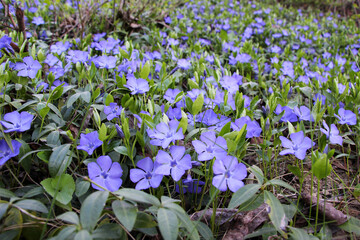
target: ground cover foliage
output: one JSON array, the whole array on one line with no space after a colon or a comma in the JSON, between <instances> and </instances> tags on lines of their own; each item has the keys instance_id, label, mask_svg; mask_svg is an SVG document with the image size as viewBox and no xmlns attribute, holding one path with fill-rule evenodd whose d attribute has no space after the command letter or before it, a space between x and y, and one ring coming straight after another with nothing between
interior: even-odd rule
<instances>
[{"instance_id":1,"label":"ground cover foliage","mask_svg":"<svg viewBox=\"0 0 360 240\"><path fill-rule=\"evenodd\" d=\"M359 113L360 108L359 61L360 35L354 20L340 18L337 14L308 12L275 4L241 1L184 1L180 2L132 1L27 1L20 4L10 1L1 0L0 65L0 222L0 239L249 239L356 239L360 234L360 215L359 152L360 136Z\"/></svg>"}]
</instances>

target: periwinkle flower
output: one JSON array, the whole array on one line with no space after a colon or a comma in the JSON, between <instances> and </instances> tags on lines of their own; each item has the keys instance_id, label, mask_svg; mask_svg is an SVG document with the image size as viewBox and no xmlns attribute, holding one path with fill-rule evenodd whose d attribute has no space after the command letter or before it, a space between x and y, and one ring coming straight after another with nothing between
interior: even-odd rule
<instances>
[{"instance_id":1,"label":"periwinkle flower","mask_svg":"<svg viewBox=\"0 0 360 240\"><path fill-rule=\"evenodd\" d=\"M294 122L298 121L297 115L294 112L290 107L286 106L284 106L284 107L279 104L278 104L274 112L278 115L282 113L284 110L284 113L280 120L280 122L285 122L289 121L290 122Z\"/></svg>"},{"instance_id":2,"label":"periwinkle flower","mask_svg":"<svg viewBox=\"0 0 360 240\"><path fill-rule=\"evenodd\" d=\"M185 147L183 146L171 146L170 149L170 154L164 151L160 150L159 151L156 157L156 161L159 166L155 169L154 173L158 174L167 175L171 175L174 180L175 181L179 181L183 175L184 175L186 170L188 170L192 168L191 160L191 156L189 154L185 154Z\"/></svg>"},{"instance_id":3,"label":"periwinkle flower","mask_svg":"<svg viewBox=\"0 0 360 240\"><path fill-rule=\"evenodd\" d=\"M179 59L177 63L178 67L184 70L188 70L191 66L190 62L188 60L184 59Z\"/></svg>"},{"instance_id":4,"label":"periwinkle flower","mask_svg":"<svg viewBox=\"0 0 360 240\"><path fill-rule=\"evenodd\" d=\"M156 169L158 165L157 161L155 163L148 157L145 158L137 162L136 166L141 169L131 169L130 172L130 178L133 183L137 183L135 189L140 190L147 189L151 187L154 188L160 187L159 186L163 178L163 175L154 173L154 169Z\"/></svg>"},{"instance_id":5,"label":"periwinkle flower","mask_svg":"<svg viewBox=\"0 0 360 240\"><path fill-rule=\"evenodd\" d=\"M166 99L170 104L171 102L171 104L175 102L175 99L177 95L181 92L179 89L170 89L170 88L165 92L164 99Z\"/></svg>"},{"instance_id":6,"label":"periwinkle flower","mask_svg":"<svg viewBox=\"0 0 360 240\"><path fill-rule=\"evenodd\" d=\"M343 141L342 137L340 136L339 135L339 131L336 126L335 124L331 124L330 129L329 126L325 123L327 122L323 121L323 125L325 129L321 128L320 129L321 132L325 134L330 141L331 144L337 144L342 145Z\"/></svg>"},{"instance_id":7,"label":"periwinkle flower","mask_svg":"<svg viewBox=\"0 0 360 240\"><path fill-rule=\"evenodd\" d=\"M113 163L109 156L99 156L96 162L92 162L88 164L88 170L89 178L98 185L106 189L111 192L119 190L119 189L122 184L122 180L121 178L123 171L118 161ZM92 183L92 188L102 191L105 190L101 188Z\"/></svg>"},{"instance_id":8,"label":"periwinkle flower","mask_svg":"<svg viewBox=\"0 0 360 240\"><path fill-rule=\"evenodd\" d=\"M303 131L301 131L294 133L290 134L290 138L292 141L280 135L280 139L282 143L282 146L287 149L281 151L279 154L282 155L292 154L296 156L298 159L302 160L304 159L306 155L306 151L316 144L309 138L304 135Z\"/></svg>"},{"instance_id":9,"label":"periwinkle flower","mask_svg":"<svg viewBox=\"0 0 360 240\"><path fill-rule=\"evenodd\" d=\"M243 163L239 163L236 157L229 155L222 159L216 159L213 165L213 170L214 176L212 182L213 185L221 191L225 191L229 188L233 192L235 192L245 185L242 180L247 176L247 171L246 167Z\"/></svg>"},{"instance_id":10,"label":"periwinkle flower","mask_svg":"<svg viewBox=\"0 0 360 240\"><path fill-rule=\"evenodd\" d=\"M17 75L18 76L26 77L30 77L31 79L35 78L38 71L39 70L42 68L41 64L36 60L35 60L30 56L23 58L23 63L19 62L15 64L14 70L18 70L19 71Z\"/></svg>"},{"instance_id":11,"label":"periwinkle flower","mask_svg":"<svg viewBox=\"0 0 360 240\"><path fill-rule=\"evenodd\" d=\"M117 61L116 57L112 56L99 56L92 59L92 62L94 62L95 66L101 69L105 68L108 69L114 69L116 66L116 61Z\"/></svg>"},{"instance_id":12,"label":"periwinkle flower","mask_svg":"<svg viewBox=\"0 0 360 240\"><path fill-rule=\"evenodd\" d=\"M50 47L51 52L53 53L57 53L59 55L64 52L68 50L71 46L72 45L68 42L63 43L63 42L59 41L61 42L58 42Z\"/></svg>"},{"instance_id":13,"label":"periwinkle flower","mask_svg":"<svg viewBox=\"0 0 360 240\"><path fill-rule=\"evenodd\" d=\"M0 166L1 166L6 163L9 159L18 155L20 151L21 143L15 140L12 140L11 143L13 148L13 152L11 149L8 145L6 141L3 139L1 140L0 141Z\"/></svg>"},{"instance_id":14,"label":"periwinkle flower","mask_svg":"<svg viewBox=\"0 0 360 240\"><path fill-rule=\"evenodd\" d=\"M227 143L226 141L222 136L216 137L216 133L213 131L209 131L201 134L200 139L201 140L196 140L192 141L193 147L194 145L195 150L198 154L198 160L201 161L205 161L213 159L215 156L218 160L226 156L227 154Z\"/></svg>"},{"instance_id":15,"label":"periwinkle flower","mask_svg":"<svg viewBox=\"0 0 360 240\"><path fill-rule=\"evenodd\" d=\"M85 51L75 50L70 50L68 53L68 55L66 57L67 60L75 64L79 62L82 63L84 63L88 61L89 59L89 53Z\"/></svg>"},{"instance_id":16,"label":"periwinkle flower","mask_svg":"<svg viewBox=\"0 0 360 240\"><path fill-rule=\"evenodd\" d=\"M184 138L184 136L182 132L182 128L177 129L179 125L179 121L175 120L172 120L167 124L163 122L159 123L154 129L148 129L147 132L150 138L154 138L149 143L155 146L161 146L162 148L166 148L170 145L171 141L174 144L176 140L180 140Z\"/></svg>"},{"instance_id":17,"label":"periwinkle flower","mask_svg":"<svg viewBox=\"0 0 360 240\"><path fill-rule=\"evenodd\" d=\"M231 123L231 128L235 131L240 131L245 124L247 125L246 130L247 130L246 137L247 138L260 137L262 130L258 122L254 120L252 121L249 116L244 116L246 117L241 117L240 119L236 119L234 123Z\"/></svg>"},{"instance_id":18,"label":"periwinkle flower","mask_svg":"<svg viewBox=\"0 0 360 240\"><path fill-rule=\"evenodd\" d=\"M192 178L190 174L188 174L186 179L182 180L182 191L180 191L180 187L177 183L176 186L176 191L177 193L181 193L182 192L184 194L188 192L189 193L199 193L202 191L202 187L201 186L205 185L205 182L195 179Z\"/></svg>"},{"instance_id":19,"label":"periwinkle flower","mask_svg":"<svg viewBox=\"0 0 360 240\"><path fill-rule=\"evenodd\" d=\"M34 17L32 21L32 23L38 26L44 24L45 23L42 17L40 16L38 17Z\"/></svg>"},{"instance_id":20,"label":"periwinkle flower","mask_svg":"<svg viewBox=\"0 0 360 240\"><path fill-rule=\"evenodd\" d=\"M309 108L305 106L300 106L300 108L296 106L295 108L294 106L294 113L298 116L300 120L309 121L313 122L314 120L313 116Z\"/></svg>"},{"instance_id":21,"label":"periwinkle flower","mask_svg":"<svg viewBox=\"0 0 360 240\"><path fill-rule=\"evenodd\" d=\"M335 116L339 119L339 123L342 124L355 125L357 121L356 116L356 114L349 110L345 110L344 108L340 108L338 111L338 116L336 113Z\"/></svg>"},{"instance_id":22,"label":"periwinkle flower","mask_svg":"<svg viewBox=\"0 0 360 240\"><path fill-rule=\"evenodd\" d=\"M77 149L86 151L89 155L92 155L95 149L103 144L103 143L100 139L99 141L99 136L97 131L96 131L86 134L81 133L80 138L80 144L81 145L77 146Z\"/></svg>"},{"instance_id":23,"label":"periwinkle flower","mask_svg":"<svg viewBox=\"0 0 360 240\"><path fill-rule=\"evenodd\" d=\"M107 116L107 120L111 121L113 119L116 117L117 117L121 114L122 108L123 107L119 107L118 104L114 103L110 103L109 106L104 106L104 112Z\"/></svg>"},{"instance_id":24,"label":"periwinkle flower","mask_svg":"<svg viewBox=\"0 0 360 240\"><path fill-rule=\"evenodd\" d=\"M23 132L30 129L32 120L33 120L34 116L34 115L24 111L20 113L17 111L12 111L14 112L6 113L3 118L6 121L0 121L0 123L8 130L4 130L5 133L12 132Z\"/></svg>"},{"instance_id":25,"label":"periwinkle flower","mask_svg":"<svg viewBox=\"0 0 360 240\"><path fill-rule=\"evenodd\" d=\"M132 74L128 74L127 78L128 76L127 84L124 85L124 87L126 87L130 90L132 95L139 94L143 94L149 91L149 85L147 80L140 78L139 79L135 78Z\"/></svg>"}]
</instances>

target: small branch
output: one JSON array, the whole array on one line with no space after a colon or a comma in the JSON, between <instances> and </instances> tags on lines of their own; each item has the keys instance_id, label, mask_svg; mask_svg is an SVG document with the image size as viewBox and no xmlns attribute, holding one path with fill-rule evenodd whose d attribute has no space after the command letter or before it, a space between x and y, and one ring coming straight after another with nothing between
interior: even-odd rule
<instances>
[{"instance_id":1,"label":"small branch","mask_svg":"<svg viewBox=\"0 0 360 240\"><path fill-rule=\"evenodd\" d=\"M337 225L340 225L344 223L348 220L348 216L339 210L338 210L331 204L325 201L324 199L320 198L319 201L318 209L320 214L325 214L325 216L328 220L335 221ZM317 202L317 195L315 194L311 197L312 196L308 193L302 193L301 196L305 201L308 204L312 207L312 206L316 206Z\"/></svg>"}]
</instances>

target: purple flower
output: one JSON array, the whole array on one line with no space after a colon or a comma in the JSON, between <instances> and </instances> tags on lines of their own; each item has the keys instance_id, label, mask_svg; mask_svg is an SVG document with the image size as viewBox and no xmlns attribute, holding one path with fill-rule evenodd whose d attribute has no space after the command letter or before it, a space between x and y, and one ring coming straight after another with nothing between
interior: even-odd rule
<instances>
[{"instance_id":1,"label":"purple flower","mask_svg":"<svg viewBox=\"0 0 360 240\"><path fill-rule=\"evenodd\" d=\"M188 70L191 66L190 62L188 60L184 59L179 59L177 63L178 67L184 70Z\"/></svg>"},{"instance_id":2,"label":"purple flower","mask_svg":"<svg viewBox=\"0 0 360 240\"><path fill-rule=\"evenodd\" d=\"M40 16L38 17L34 17L32 21L32 23L38 26L39 25L41 25L45 23L42 17Z\"/></svg>"},{"instance_id":3,"label":"purple flower","mask_svg":"<svg viewBox=\"0 0 360 240\"><path fill-rule=\"evenodd\" d=\"M122 107L120 107L115 103L110 103L110 105L108 106L104 106L104 112L107 116L107 120L111 121L114 118L120 115L122 110Z\"/></svg>"},{"instance_id":4,"label":"purple flower","mask_svg":"<svg viewBox=\"0 0 360 240\"><path fill-rule=\"evenodd\" d=\"M316 144L310 140L312 139L305 137L303 131L298 131L300 132L293 133L290 135L291 141L286 138L280 135L280 139L282 143L282 147L286 148L288 148L280 152L280 155L294 154L298 159L302 160L304 159L306 155L306 151Z\"/></svg>"},{"instance_id":5,"label":"purple flower","mask_svg":"<svg viewBox=\"0 0 360 240\"><path fill-rule=\"evenodd\" d=\"M0 39L0 50L3 48L7 49L13 52L13 50L10 44L12 40L12 38L6 35L5 35L1 38ZM0 51L0 56L1 56L1 52Z\"/></svg>"},{"instance_id":6,"label":"purple flower","mask_svg":"<svg viewBox=\"0 0 360 240\"><path fill-rule=\"evenodd\" d=\"M9 159L18 155L22 144L19 142L15 140L12 140L11 143L14 151L13 152L4 139L0 140L0 166L6 163Z\"/></svg>"},{"instance_id":7,"label":"purple flower","mask_svg":"<svg viewBox=\"0 0 360 240\"><path fill-rule=\"evenodd\" d=\"M128 79L127 84L123 85L126 87L130 90L132 95L139 94L143 94L149 91L149 85L147 80L139 78L140 79L135 78L134 75L130 74L129 73L127 77Z\"/></svg>"},{"instance_id":8,"label":"purple flower","mask_svg":"<svg viewBox=\"0 0 360 240\"><path fill-rule=\"evenodd\" d=\"M338 111L338 116L336 113L335 116L339 119L339 123L342 124L355 125L357 121L356 116L353 112L349 110L345 110L344 108L340 108Z\"/></svg>"},{"instance_id":9,"label":"purple flower","mask_svg":"<svg viewBox=\"0 0 360 240\"><path fill-rule=\"evenodd\" d=\"M30 129L32 120L34 116L31 114L25 111L20 113L18 111L15 111L5 114L3 118L6 121L0 121L0 123L8 130L4 130L5 133L12 132L23 132Z\"/></svg>"},{"instance_id":10,"label":"purple flower","mask_svg":"<svg viewBox=\"0 0 360 240\"><path fill-rule=\"evenodd\" d=\"M88 61L89 59L89 53L85 51L75 50L70 50L68 53L68 55L66 57L67 60L75 64L75 63L79 62L84 63Z\"/></svg>"},{"instance_id":11,"label":"purple flower","mask_svg":"<svg viewBox=\"0 0 360 240\"><path fill-rule=\"evenodd\" d=\"M96 162L92 162L88 164L88 170L89 178L95 183L111 192L119 190L119 189L122 184L122 180L121 178L123 171L119 163L117 162L112 163L111 157L107 156L100 156ZM92 188L102 191L104 190L92 183Z\"/></svg>"},{"instance_id":12,"label":"purple flower","mask_svg":"<svg viewBox=\"0 0 360 240\"><path fill-rule=\"evenodd\" d=\"M51 46L50 49L52 53L57 53L59 55L64 52L68 50L71 46L72 45L68 42L62 43L64 42L57 42L56 44Z\"/></svg>"},{"instance_id":13,"label":"purple flower","mask_svg":"<svg viewBox=\"0 0 360 240\"><path fill-rule=\"evenodd\" d=\"M305 106L300 106L300 108L296 106L294 109L294 113L298 116L300 120L309 121L313 122L314 120L313 115L311 113L310 109Z\"/></svg>"},{"instance_id":14,"label":"purple flower","mask_svg":"<svg viewBox=\"0 0 360 240\"><path fill-rule=\"evenodd\" d=\"M102 38L106 36L106 33L104 32L102 33L95 34L93 35L93 39L96 43L97 42Z\"/></svg>"},{"instance_id":15,"label":"purple flower","mask_svg":"<svg viewBox=\"0 0 360 240\"><path fill-rule=\"evenodd\" d=\"M216 138L216 134L214 131L212 131L201 133L200 140L196 140L192 141L192 143L194 147L196 152L199 154L198 159L200 161L205 161L215 158L220 159L226 156L227 154L227 144L226 140L222 137L220 136Z\"/></svg>"},{"instance_id":16,"label":"purple flower","mask_svg":"<svg viewBox=\"0 0 360 240\"><path fill-rule=\"evenodd\" d=\"M247 125L246 130L247 130L246 137L247 138L260 137L262 130L258 122L254 120L252 121L249 116L244 116L246 117L241 117L240 119L236 119L234 123L231 123L231 126L234 131L240 131L245 124Z\"/></svg>"},{"instance_id":17,"label":"purple flower","mask_svg":"<svg viewBox=\"0 0 360 240\"><path fill-rule=\"evenodd\" d=\"M192 178L190 174L188 174L186 180L185 178L182 182L182 193L184 194L188 192L189 193L199 193L202 191L202 187L201 186L205 185L205 182L195 179L196 180L192 179ZM179 193L181 192L178 184L176 184L176 192Z\"/></svg>"},{"instance_id":18,"label":"purple flower","mask_svg":"<svg viewBox=\"0 0 360 240\"><path fill-rule=\"evenodd\" d=\"M179 89L167 89L166 93L165 91L164 99L166 99L170 104L171 102L171 104L175 102L175 99L177 95L181 92Z\"/></svg>"},{"instance_id":19,"label":"purple flower","mask_svg":"<svg viewBox=\"0 0 360 240\"><path fill-rule=\"evenodd\" d=\"M92 62L94 62L95 66L101 69L105 68L108 69L112 69L116 67L116 61L117 61L116 57L112 56L100 56L92 59Z\"/></svg>"},{"instance_id":20,"label":"purple flower","mask_svg":"<svg viewBox=\"0 0 360 240\"><path fill-rule=\"evenodd\" d=\"M183 146L171 146L170 149L171 156L167 152L160 150L159 151L156 157L156 162L160 165L153 171L157 174L167 175L171 175L172 177L175 181L179 181L183 175L184 175L186 170L192 169L191 158L189 154L185 154L185 147Z\"/></svg>"},{"instance_id":21,"label":"purple flower","mask_svg":"<svg viewBox=\"0 0 360 240\"><path fill-rule=\"evenodd\" d=\"M339 131L336 126L335 124L331 124L331 130L329 127L326 123L327 122L323 121L323 125L325 129L321 128L320 129L321 132L325 134L330 141L331 144L337 144L342 145L343 140L341 136L339 136Z\"/></svg>"},{"instance_id":22,"label":"purple flower","mask_svg":"<svg viewBox=\"0 0 360 240\"><path fill-rule=\"evenodd\" d=\"M213 170L214 176L212 182L213 185L221 191L225 191L229 188L233 192L235 192L245 185L242 180L247 176L247 171L246 166L242 163L238 163L237 157L231 156L227 156L222 159L216 159L213 165Z\"/></svg>"},{"instance_id":23,"label":"purple flower","mask_svg":"<svg viewBox=\"0 0 360 240\"><path fill-rule=\"evenodd\" d=\"M163 178L163 175L154 173L154 169L158 168L158 164L156 161L155 163L148 157L145 158L141 160L135 165L141 169L131 169L130 172L130 178L133 183L137 183L135 189L140 190L147 189L151 187L154 188L160 187L159 186Z\"/></svg>"},{"instance_id":24,"label":"purple flower","mask_svg":"<svg viewBox=\"0 0 360 240\"><path fill-rule=\"evenodd\" d=\"M147 132L150 138L155 138L150 141L150 144L157 146L161 146L163 148L167 148L171 142L175 144L175 140L180 140L184 138L184 136L182 132L182 128L181 127L178 131L177 129L180 123L176 120L172 120L167 124L163 122L159 123L154 129L148 129Z\"/></svg>"},{"instance_id":25,"label":"purple flower","mask_svg":"<svg viewBox=\"0 0 360 240\"><path fill-rule=\"evenodd\" d=\"M81 133L80 138L80 144L81 145L77 146L77 149L86 151L89 155L92 155L94 150L98 147L102 145L103 142L100 140L99 139L98 133L99 132L96 131L86 134Z\"/></svg>"},{"instance_id":26,"label":"purple flower","mask_svg":"<svg viewBox=\"0 0 360 240\"><path fill-rule=\"evenodd\" d=\"M240 63L249 63L251 59L251 56L245 53L241 53L243 54L237 54L236 58L235 56L234 58L233 55L230 55L229 60L229 64L231 65L235 65L239 62Z\"/></svg>"},{"instance_id":27,"label":"purple flower","mask_svg":"<svg viewBox=\"0 0 360 240\"><path fill-rule=\"evenodd\" d=\"M35 78L38 71L39 70L42 68L41 64L36 60L35 60L30 56L23 58L23 63L19 62L15 64L14 70L18 70L19 71L17 75L18 76L26 77L30 77L31 79Z\"/></svg>"},{"instance_id":28,"label":"purple flower","mask_svg":"<svg viewBox=\"0 0 360 240\"><path fill-rule=\"evenodd\" d=\"M59 59L52 54L48 54L44 62L45 63L49 65L49 66L53 66L60 61L59 60Z\"/></svg>"},{"instance_id":29,"label":"purple flower","mask_svg":"<svg viewBox=\"0 0 360 240\"><path fill-rule=\"evenodd\" d=\"M285 122L289 121L290 122L294 122L298 121L297 115L294 112L290 107L286 106L283 107L279 104L278 104L274 112L278 115L280 115L284 110L284 113L280 120L280 122Z\"/></svg>"},{"instance_id":30,"label":"purple flower","mask_svg":"<svg viewBox=\"0 0 360 240\"><path fill-rule=\"evenodd\" d=\"M172 21L171 17L168 16L164 18L165 23L167 24L171 24L172 22Z\"/></svg>"}]
</instances>

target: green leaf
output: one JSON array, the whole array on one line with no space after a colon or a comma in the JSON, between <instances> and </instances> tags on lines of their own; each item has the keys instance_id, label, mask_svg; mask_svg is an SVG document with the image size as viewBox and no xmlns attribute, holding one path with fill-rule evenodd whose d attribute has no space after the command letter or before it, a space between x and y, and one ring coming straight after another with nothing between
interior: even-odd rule
<instances>
[{"instance_id":1,"label":"green leaf","mask_svg":"<svg viewBox=\"0 0 360 240\"><path fill-rule=\"evenodd\" d=\"M39 111L39 115L43 118L45 118L45 117L48 113L50 110L51 109L47 106L46 106Z\"/></svg>"},{"instance_id":2,"label":"green leaf","mask_svg":"<svg viewBox=\"0 0 360 240\"><path fill-rule=\"evenodd\" d=\"M156 226L158 226L157 225L152 216L143 212L138 212L135 224L134 223L134 228L138 229L141 228L152 228Z\"/></svg>"},{"instance_id":3,"label":"green leaf","mask_svg":"<svg viewBox=\"0 0 360 240\"><path fill-rule=\"evenodd\" d=\"M15 197L17 196L12 192L9 190L2 188L0 188L0 197L8 198Z\"/></svg>"},{"instance_id":4,"label":"green leaf","mask_svg":"<svg viewBox=\"0 0 360 240\"><path fill-rule=\"evenodd\" d=\"M78 232L77 233L74 238L74 240L91 240L93 239L90 233L86 230L81 230Z\"/></svg>"},{"instance_id":5,"label":"green leaf","mask_svg":"<svg viewBox=\"0 0 360 240\"><path fill-rule=\"evenodd\" d=\"M84 195L88 190L90 186L90 183L86 181L77 181L76 184L75 195L78 197L80 197Z\"/></svg>"},{"instance_id":6,"label":"green leaf","mask_svg":"<svg viewBox=\"0 0 360 240\"><path fill-rule=\"evenodd\" d=\"M178 227L179 222L177 217L175 216L173 212L169 210L164 208L160 208L157 213L157 217L159 228L163 238L166 240L176 240L178 236L178 231L179 225Z\"/></svg>"},{"instance_id":7,"label":"green leaf","mask_svg":"<svg viewBox=\"0 0 360 240\"><path fill-rule=\"evenodd\" d=\"M291 235L291 237L296 240L307 240L318 239L317 237L309 235L304 229L297 228L291 227L289 225L289 229L293 232L289 234Z\"/></svg>"},{"instance_id":8,"label":"green leaf","mask_svg":"<svg viewBox=\"0 0 360 240\"><path fill-rule=\"evenodd\" d=\"M41 212L44 213L48 213L48 210L44 204L37 200L29 199L24 199L26 200L21 200L17 202L14 204L13 205L20 208L28 210Z\"/></svg>"},{"instance_id":9,"label":"green leaf","mask_svg":"<svg viewBox=\"0 0 360 240\"><path fill-rule=\"evenodd\" d=\"M79 225L79 219L78 215L74 212L66 212L62 214L58 216L57 215L57 219L59 219L66 222L77 225Z\"/></svg>"},{"instance_id":10,"label":"green leaf","mask_svg":"<svg viewBox=\"0 0 360 240\"><path fill-rule=\"evenodd\" d=\"M181 128L182 128L182 131L184 135L187 129L188 123L188 118L186 114L182 109L181 112L182 117L181 119L177 130Z\"/></svg>"},{"instance_id":11,"label":"green leaf","mask_svg":"<svg viewBox=\"0 0 360 240\"><path fill-rule=\"evenodd\" d=\"M61 175L66 169L69 166L71 158L67 154L69 151L71 145L69 144L65 144L58 147L54 148L49 160L49 166L48 164L50 175L52 176Z\"/></svg>"},{"instance_id":12,"label":"green leaf","mask_svg":"<svg viewBox=\"0 0 360 240\"><path fill-rule=\"evenodd\" d=\"M356 235L360 236L360 220L354 217L350 217L350 219L346 222L343 224L339 225L339 227L343 230L347 232L356 234Z\"/></svg>"},{"instance_id":13,"label":"green leaf","mask_svg":"<svg viewBox=\"0 0 360 240\"><path fill-rule=\"evenodd\" d=\"M67 102L67 106L68 108L72 106L73 106L73 105L80 96L80 93L76 93L72 95L71 95Z\"/></svg>"},{"instance_id":14,"label":"green leaf","mask_svg":"<svg viewBox=\"0 0 360 240\"><path fill-rule=\"evenodd\" d=\"M105 105L108 106L110 105L110 103L114 102L114 99L112 95L110 94L108 94L105 100Z\"/></svg>"},{"instance_id":15,"label":"green leaf","mask_svg":"<svg viewBox=\"0 0 360 240\"><path fill-rule=\"evenodd\" d=\"M95 239L127 239L126 233L125 232L119 224L111 223L105 223L107 224L103 224L95 229L92 233L92 237Z\"/></svg>"},{"instance_id":16,"label":"green leaf","mask_svg":"<svg viewBox=\"0 0 360 240\"><path fill-rule=\"evenodd\" d=\"M115 151L123 155L128 156L128 149L124 146L117 146L119 147L115 147L114 150Z\"/></svg>"},{"instance_id":17,"label":"green leaf","mask_svg":"<svg viewBox=\"0 0 360 240\"><path fill-rule=\"evenodd\" d=\"M55 239L53 240L57 239L61 240L64 239L68 239L69 236L73 234L73 236L74 238L74 234L73 233L77 230L77 227L73 225L69 225L71 226L68 226L64 228L57 234Z\"/></svg>"},{"instance_id":18,"label":"green leaf","mask_svg":"<svg viewBox=\"0 0 360 240\"><path fill-rule=\"evenodd\" d=\"M56 176L55 178L49 178L42 181L41 184L43 186L47 193L49 193L53 198L56 194L56 200L61 203L65 205L66 205L72 200L72 196L75 190L75 183L72 177L68 174L64 174L60 176Z\"/></svg>"},{"instance_id":19,"label":"green leaf","mask_svg":"<svg viewBox=\"0 0 360 240\"><path fill-rule=\"evenodd\" d=\"M192 106L192 113L193 115L197 115L201 110L203 106L204 102L204 98L203 94L200 94L193 103Z\"/></svg>"},{"instance_id":20,"label":"green leaf","mask_svg":"<svg viewBox=\"0 0 360 240\"><path fill-rule=\"evenodd\" d=\"M185 227L189 234L189 238L195 240L200 240L200 237L196 228L195 224L197 224L197 222L192 222L190 218L184 210L182 213L178 211L174 211L174 212L177 216L183 226ZM208 239L210 238L205 238Z\"/></svg>"},{"instance_id":21,"label":"green leaf","mask_svg":"<svg viewBox=\"0 0 360 240\"><path fill-rule=\"evenodd\" d=\"M249 171L251 171L255 176L260 185L262 185L264 181L264 175L261 169L255 165L254 165L250 167L249 166Z\"/></svg>"},{"instance_id":22,"label":"green leaf","mask_svg":"<svg viewBox=\"0 0 360 240\"><path fill-rule=\"evenodd\" d=\"M302 177L301 169L297 166L293 166L289 165L287 167L291 173L292 173L296 176L300 178Z\"/></svg>"},{"instance_id":23,"label":"green leaf","mask_svg":"<svg viewBox=\"0 0 360 240\"><path fill-rule=\"evenodd\" d=\"M312 171L313 173L319 180L327 177L330 173L332 169L331 165L328 158L327 159L327 154L321 154L320 156L315 162L312 166Z\"/></svg>"},{"instance_id":24,"label":"green leaf","mask_svg":"<svg viewBox=\"0 0 360 240\"><path fill-rule=\"evenodd\" d=\"M219 136L221 136L225 135L225 134L230 132L231 128L230 130L231 124L230 120L229 122L224 125L221 130L219 134Z\"/></svg>"},{"instance_id":25,"label":"green leaf","mask_svg":"<svg viewBox=\"0 0 360 240\"><path fill-rule=\"evenodd\" d=\"M279 179L273 179L271 180L267 182L266 182L265 186L271 185L275 185L279 186L284 187L296 193L297 193L296 189L294 188L289 184Z\"/></svg>"},{"instance_id":26,"label":"green leaf","mask_svg":"<svg viewBox=\"0 0 360 240\"><path fill-rule=\"evenodd\" d=\"M228 208L230 208L232 209L237 207L253 197L261 187L261 185L259 184L248 184L241 188L233 194L233 195L229 204Z\"/></svg>"},{"instance_id":27,"label":"green leaf","mask_svg":"<svg viewBox=\"0 0 360 240\"><path fill-rule=\"evenodd\" d=\"M282 230L286 228L287 224L285 213L285 212L280 202L272 193L268 191L264 191L265 197L265 202L270 208L270 210L269 215L270 219L277 230L279 232L284 235L286 233Z\"/></svg>"},{"instance_id":28,"label":"green leaf","mask_svg":"<svg viewBox=\"0 0 360 240\"><path fill-rule=\"evenodd\" d=\"M196 227L198 231L203 238L203 239L210 240L214 239L213 234L210 228L204 223L200 221L197 222L193 224L196 224Z\"/></svg>"},{"instance_id":29,"label":"green leaf","mask_svg":"<svg viewBox=\"0 0 360 240\"><path fill-rule=\"evenodd\" d=\"M92 231L95 227L100 217L107 200L109 193L110 192L104 191L98 191L91 194L86 198L82 204L80 211L80 221L83 228Z\"/></svg>"},{"instance_id":30,"label":"green leaf","mask_svg":"<svg viewBox=\"0 0 360 240\"><path fill-rule=\"evenodd\" d=\"M6 202L4 203L0 203L0 220L1 220L7 211L8 208L10 204Z\"/></svg>"},{"instance_id":31,"label":"green leaf","mask_svg":"<svg viewBox=\"0 0 360 240\"><path fill-rule=\"evenodd\" d=\"M142 69L141 70L140 74L140 78L145 79L147 79L149 75L150 71L150 63L148 60L144 65Z\"/></svg>"},{"instance_id":32,"label":"green leaf","mask_svg":"<svg viewBox=\"0 0 360 240\"><path fill-rule=\"evenodd\" d=\"M115 201L112 203L112 207L116 217L126 229L130 232L133 228L136 221L137 215L137 207L123 200L121 201Z\"/></svg>"},{"instance_id":33,"label":"green leaf","mask_svg":"<svg viewBox=\"0 0 360 240\"><path fill-rule=\"evenodd\" d=\"M122 196L126 199L132 201L148 204L156 206L160 206L160 201L154 196L139 190L127 188L124 188L114 192L114 194Z\"/></svg>"},{"instance_id":34,"label":"green leaf","mask_svg":"<svg viewBox=\"0 0 360 240\"><path fill-rule=\"evenodd\" d=\"M99 140L104 141L106 140L107 136L107 128L105 124L103 123L102 123L100 128L98 132L99 132Z\"/></svg>"},{"instance_id":35,"label":"green leaf","mask_svg":"<svg viewBox=\"0 0 360 240\"><path fill-rule=\"evenodd\" d=\"M84 102L89 103L90 103L91 97L91 93L88 91L84 91L86 92L82 92L80 95L80 96Z\"/></svg>"}]
</instances>

